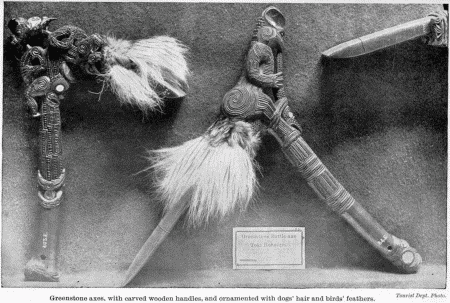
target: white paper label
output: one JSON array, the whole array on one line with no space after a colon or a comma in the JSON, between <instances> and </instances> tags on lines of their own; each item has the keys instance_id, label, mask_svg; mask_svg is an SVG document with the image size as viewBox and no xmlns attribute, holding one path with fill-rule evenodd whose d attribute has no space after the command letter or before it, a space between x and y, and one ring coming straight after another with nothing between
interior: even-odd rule
<instances>
[{"instance_id":1,"label":"white paper label","mask_svg":"<svg viewBox=\"0 0 450 303\"><path fill-rule=\"evenodd\" d=\"M305 269L305 227L237 227L233 229L233 269Z\"/></svg>"}]
</instances>

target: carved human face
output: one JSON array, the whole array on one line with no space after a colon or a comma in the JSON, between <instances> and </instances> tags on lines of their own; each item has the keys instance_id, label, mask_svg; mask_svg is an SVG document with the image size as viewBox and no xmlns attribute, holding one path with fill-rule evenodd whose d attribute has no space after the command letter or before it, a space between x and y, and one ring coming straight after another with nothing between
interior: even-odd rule
<instances>
[{"instance_id":1,"label":"carved human face","mask_svg":"<svg viewBox=\"0 0 450 303\"><path fill-rule=\"evenodd\" d=\"M93 34L88 37L80 42L77 50L80 55L80 59L84 62L83 66L85 71L89 74L99 74L103 72L105 68L104 64L103 47L105 43L101 36L97 34Z\"/></svg>"},{"instance_id":2,"label":"carved human face","mask_svg":"<svg viewBox=\"0 0 450 303\"><path fill-rule=\"evenodd\" d=\"M24 80L27 84L31 83L35 78L43 74L47 69L47 62L46 57L47 51L39 46L35 46L29 48L21 59L21 73Z\"/></svg>"}]
</instances>

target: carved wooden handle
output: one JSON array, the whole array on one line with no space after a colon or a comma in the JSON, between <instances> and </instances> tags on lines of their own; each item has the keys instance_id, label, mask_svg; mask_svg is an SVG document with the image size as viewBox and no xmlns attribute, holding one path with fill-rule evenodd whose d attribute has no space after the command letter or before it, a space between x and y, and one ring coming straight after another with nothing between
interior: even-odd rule
<instances>
[{"instance_id":1,"label":"carved wooden handle","mask_svg":"<svg viewBox=\"0 0 450 303\"><path fill-rule=\"evenodd\" d=\"M27 264L25 268L25 279L29 281L58 282L60 275L57 268L57 262L56 257L57 253L60 204L62 197L62 187L64 182L65 174L61 161L62 152L61 143L61 125L59 103L59 96L51 92L47 94L43 103L40 117L41 121L39 138L40 148L38 179L39 190L38 195L40 200L39 202L42 207L40 215L40 233L38 237L36 250L32 258Z\"/></svg>"},{"instance_id":2,"label":"carved wooden handle","mask_svg":"<svg viewBox=\"0 0 450 303\"><path fill-rule=\"evenodd\" d=\"M289 160L297 169L306 180L308 184L315 192L320 199L326 203L334 211L340 215L355 228L355 230L383 255L395 265L405 272L410 273L417 272L422 259L415 249L410 246L406 241L398 238L388 233L350 194L337 180L320 160L304 140L301 136L300 131L293 127L281 117L278 124L271 126L271 132L281 144L284 153Z\"/></svg>"},{"instance_id":3,"label":"carved wooden handle","mask_svg":"<svg viewBox=\"0 0 450 303\"><path fill-rule=\"evenodd\" d=\"M176 204L171 208L167 210L156 227L139 251L130 265L122 282L121 287L124 287L133 280L133 279L150 259L160 245L167 237L170 233L181 216L187 209L189 200L184 197Z\"/></svg>"}]
</instances>

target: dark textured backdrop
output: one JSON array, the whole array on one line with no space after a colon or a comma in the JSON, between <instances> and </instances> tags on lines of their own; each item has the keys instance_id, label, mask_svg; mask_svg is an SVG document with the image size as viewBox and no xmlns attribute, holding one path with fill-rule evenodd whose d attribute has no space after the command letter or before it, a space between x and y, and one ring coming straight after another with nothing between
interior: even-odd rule
<instances>
[{"instance_id":1,"label":"dark textured backdrop","mask_svg":"<svg viewBox=\"0 0 450 303\"><path fill-rule=\"evenodd\" d=\"M420 279L395 274L396 283L417 279L416 288L433 275L442 286L442 269L446 261L447 111L447 48L434 48L415 40L356 59L321 63L321 52L344 41L424 16L440 7L436 5L378 5L278 4L287 19L285 72L286 86L291 105L303 127L306 140L332 172L353 195L389 232L410 242L424 256L425 270ZM185 99L173 101L166 109L166 114L145 119L136 108L121 107L110 91L100 96L90 93L101 91L101 84L83 79L72 85L62 106L64 156L67 175L62 215L59 265L69 285L111 285L127 268L140 247L158 222L158 203L151 197L150 180L145 174L135 174L146 167L145 150L176 145L200 135L214 121L223 96L236 82L240 74L255 21L267 4L113 3L22 3L6 2L4 23L14 17L48 16L58 18L49 30L68 24L79 26L89 33L114 33L118 38L137 39L162 34L174 36L189 46L192 74L189 93ZM275 140L267 137L257 159L262 166L261 187L256 203L247 211L199 230L185 230L180 223L136 280L136 285L211 286L279 285L284 278L292 288L311 285L339 285L349 271L360 270L362 277L371 277L371 272L393 273L392 267L345 223L316 198L313 192L285 160ZM28 119L23 103L23 85L16 65L6 52L4 59L3 124L2 268L4 285L21 285L23 267L31 255L39 210L36 193L37 147L38 122ZM232 229L236 226L306 226L306 271L232 271ZM374 285L369 278L362 282L348 281L349 285ZM340 273L341 277L331 278L329 273Z\"/></svg>"}]
</instances>

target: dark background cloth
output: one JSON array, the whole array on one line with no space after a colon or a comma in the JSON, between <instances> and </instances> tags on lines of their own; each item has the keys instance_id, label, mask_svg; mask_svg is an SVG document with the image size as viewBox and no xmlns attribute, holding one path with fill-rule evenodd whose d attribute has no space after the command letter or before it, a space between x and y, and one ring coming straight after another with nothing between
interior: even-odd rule
<instances>
[{"instance_id":1,"label":"dark background cloth","mask_svg":"<svg viewBox=\"0 0 450 303\"><path fill-rule=\"evenodd\" d=\"M336 177L359 202L391 233L406 240L422 254L425 266L446 266L447 117L448 49L428 46L417 39L355 59L328 61L321 60L321 52L342 42L424 16L442 7L438 5L336 4L292 4L276 4L286 17L285 83L290 105L302 125L304 138ZM75 276L73 285L109 285L127 269L138 250L158 223L160 206L152 193L152 176L140 172L147 167L146 150L178 145L199 136L215 121L223 95L234 86L242 71L250 40L256 21L267 4L123 3L5 2L4 25L13 17L49 16L57 18L49 30L68 24L83 28L88 33L113 34L117 37L134 40L165 34L176 37L190 48L189 63L192 73L188 95L183 100L168 100L165 113L145 116L135 108L121 105L109 90L98 96L102 84L87 78L72 84L61 107L63 124L63 156L67 174L60 229L59 265L65 279ZM246 212L233 214L224 220L196 230L187 229L181 221L135 281L135 285L210 286L263 285L258 276L266 277L269 285L276 286L288 276L291 287L301 287L312 282L296 278L313 276L318 270L348 272L360 270L370 276L372 272L395 273L390 263L385 260L346 223L323 204L284 157L276 141L267 136L257 157L261 166L260 189L254 203ZM2 268L4 285L22 285L23 267L30 258L39 224L36 182L38 147L38 122L28 118L23 101L24 86L16 63L5 51L3 75L3 123ZM232 228L239 226L302 226L306 228L306 271L232 272ZM324 286L343 283L341 279L319 274L315 285ZM370 280L348 281L350 286L375 285ZM5 25L4 32L5 42L9 32ZM211 279L202 280L195 272ZM397 279L412 279L402 275ZM428 274L438 276L432 269Z\"/></svg>"}]
</instances>

